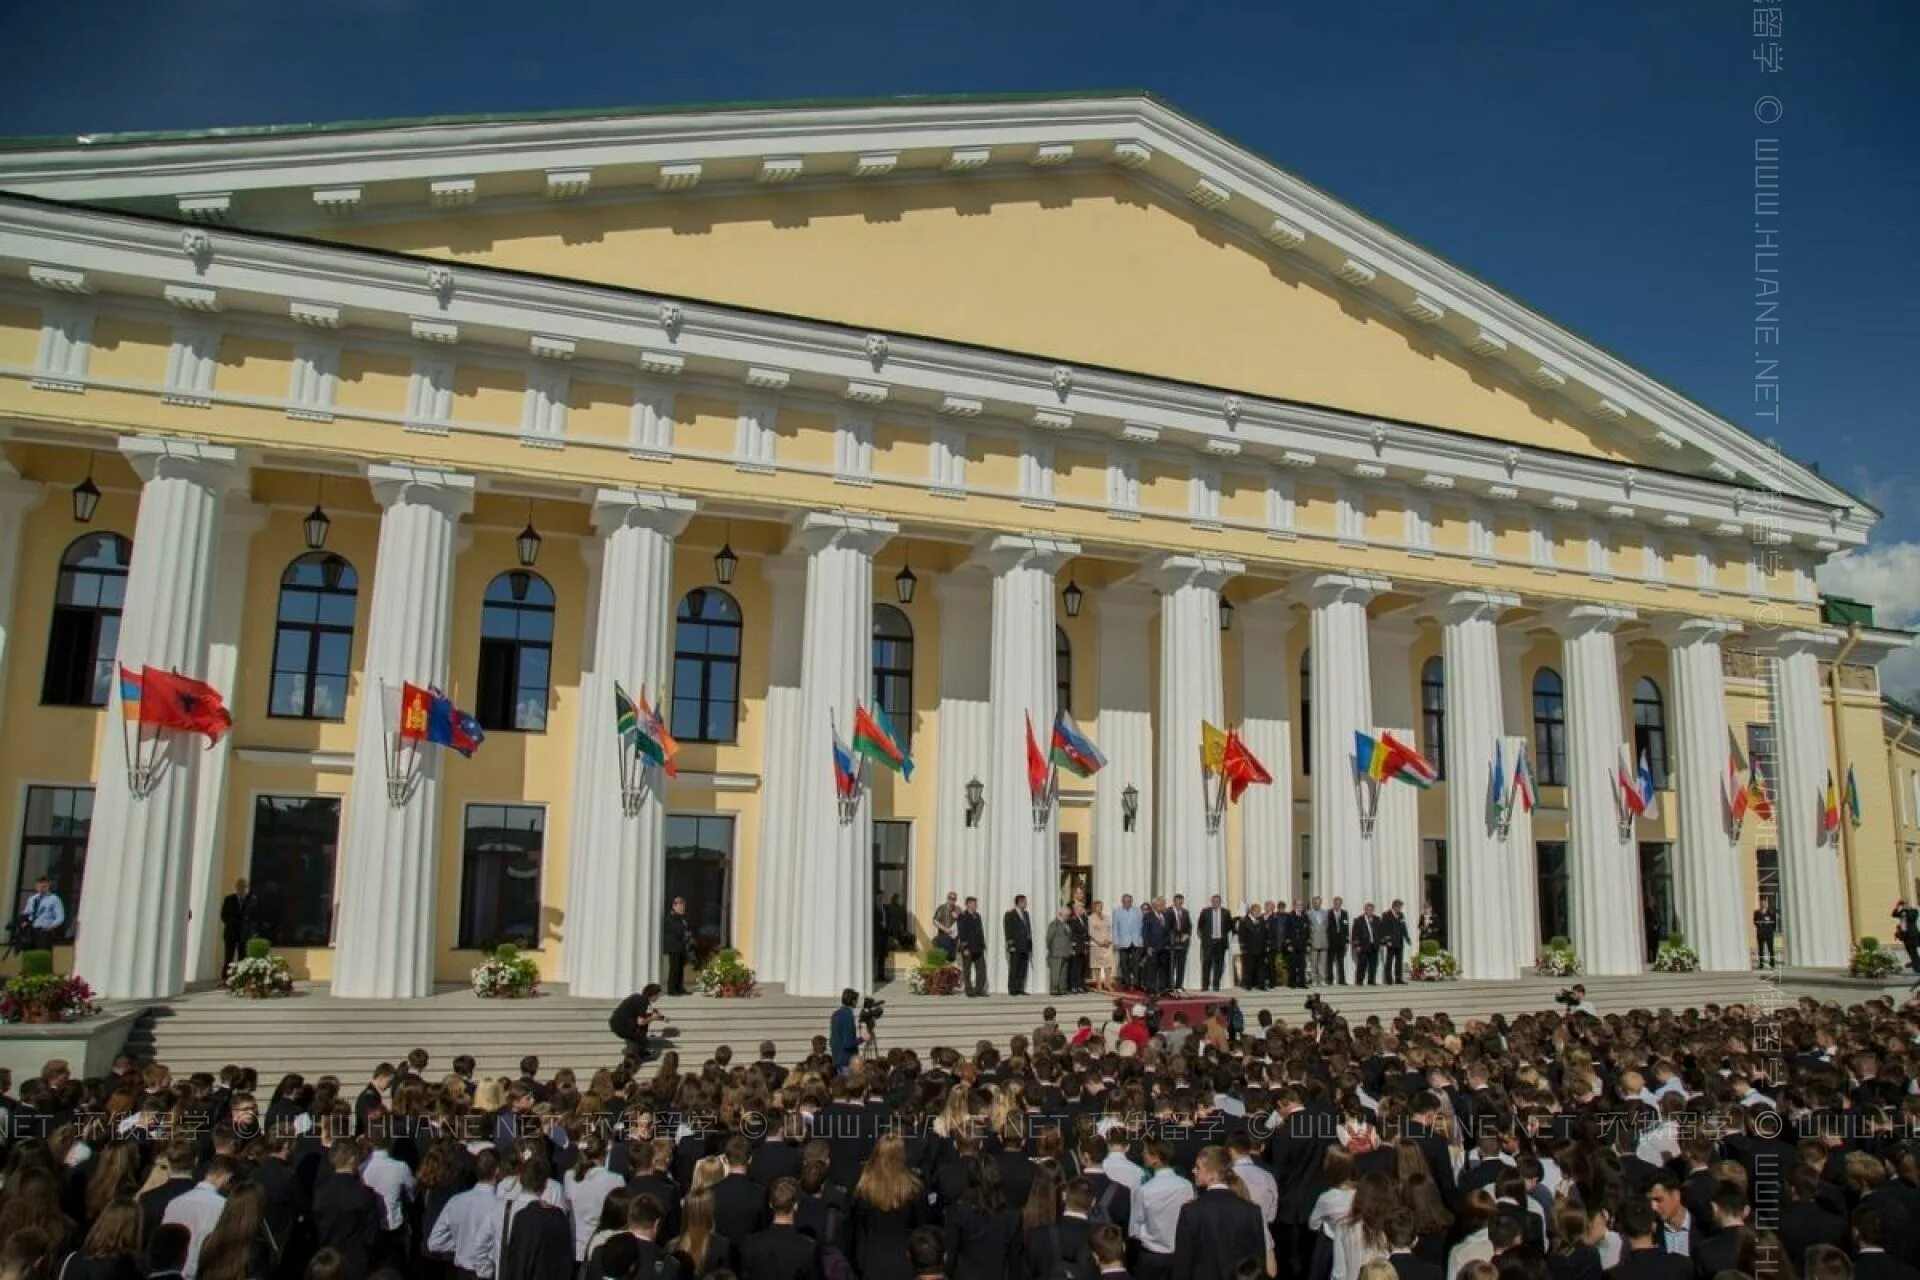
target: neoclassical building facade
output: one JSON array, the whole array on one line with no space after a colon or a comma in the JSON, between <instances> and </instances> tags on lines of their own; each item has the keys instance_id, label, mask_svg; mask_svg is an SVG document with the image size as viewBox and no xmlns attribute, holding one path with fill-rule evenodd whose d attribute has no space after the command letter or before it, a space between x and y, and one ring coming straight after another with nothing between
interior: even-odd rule
<instances>
[{"instance_id":1,"label":"neoclassical building facade","mask_svg":"<svg viewBox=\"0 0 1920 1280\"><path fill-rule=\"evenodd\" d=\"M1789 962L1834 966L1911 881L1912 771L1880 695L1874 663L1910 638L1822 605L1815 566L1866 539L1877 513L1829 481L1553 322L1156 100L1118 95L485 119L20 142L0 152L0 818L14 903L45 872L73 907L71 964L110 996L164 997L218 975L218 902L237 877L252 880L262 936L340 995L407 998L462 979L487 946L516 940L577 994L617 997L655 975L663 903L685 895L706 945L737 946L765 978L810 995L868 983L875 895L900 899L920 937L946 891L1050 905L1067 892L1431 903L1469 977L1518 977L1545 937L1571 937L1591 973L1638 972L1651 935L1682 931L1712 970L1746 968L1754 901L1777 899ZM118 667L182 671L222 691L235 725L217 745L172 738L150 771L131 770ZM916 761L911 780L881 771L843 814L830 752L860 704L881 705ZM1064 707L1109 761L1035 817L1024 744ZM473 757L395 744L392 701L406 683L443 688L488 734ZM625 787L614 687L655 702L678 747L676 776ZM1387 729L1443 771L1429 791L1391 784L1364 822L1353 735ZM1201 726L1233 726L1274 777L1212 820ZM1526 748L1540 803L1505 826L1489 819L1491 775ZM1775 816L1730 822L1725 782L1735 750L1766 779ZM1623 749L1655 774L1659 814L1623 822L1613 775ZM1861 819L1826 829L1824 788L1855 769Z\"/></svg>"}]
</instances>

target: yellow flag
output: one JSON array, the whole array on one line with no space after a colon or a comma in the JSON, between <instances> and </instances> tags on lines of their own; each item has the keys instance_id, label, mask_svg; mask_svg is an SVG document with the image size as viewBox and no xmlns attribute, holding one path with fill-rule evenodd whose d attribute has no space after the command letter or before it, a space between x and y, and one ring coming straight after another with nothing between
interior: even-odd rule
<instances>
[{"instance_id":1,"label":"yellow flag","mask_svg":"<svg viewBox=\"0 0 1920 1280\"><path fill-rule=\"evenodd\" d=\"M1203 769L1210 774L1218 774L1223 770L1226 745L1226 736L1222 730L1208 722L1203 721L1201 751Z\"/></svg>"}]
</instances>

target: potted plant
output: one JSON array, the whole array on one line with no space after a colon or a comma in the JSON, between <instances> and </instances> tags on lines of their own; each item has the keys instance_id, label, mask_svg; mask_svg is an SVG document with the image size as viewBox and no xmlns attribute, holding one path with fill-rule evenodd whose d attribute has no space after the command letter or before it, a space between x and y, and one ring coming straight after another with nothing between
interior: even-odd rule
<instances>
[{"instance_id":1,"label":"potted plant","mask_svg":"<svg viewBox=\"0 0 1920 1280\"><path fill-rule=\"evenodd\" d=\"M43 1024L75 1020L98 1013L100 1009L88 984L77 975L60 975L53 972L51 951L35 950L23 953L21 974L8 981L0 992L0 1020L9 1023L34 1023Z\"/></svg>"},{"instance_id":2,"label":"potted plant","mask_svg":"<svg viewBox=\"0 0 1920 1280\"><path fill-rule=\"evenodd\" d=\"M1901 959L1892 950L1882 947L1877 938L1872 936L1865 936L1859 939L1849 963L1848 970L1851 976L1872 979L1882 979L1898 972L1902 965Z\"/></svg>"},{"instance_id":3,"label":"potted plant","mask_svg":"<svg viewBox=\"0 0 1920 1280\"><path fill-rule=\"evenodd\" d=\"M1429 982L1445 981L1458 978L1460 969L1458 959L1442 946L1437 938L1423 939L1410 965L1412 978L1416 981Z\"/></svg>"},{"instance_id":4,"label":"potted plant","mask_svg":"<svg viewBox=\"0 0 1920 1280\"><path fill-rule=\"evenodd\" d=\"M1652 967L1655 971L1675 973L1698 971L1699 959L1696 951L1687 943L1682 935L1674 934L1665 938L1659 945Z\"/></svg>"},{"instance_id":5,"label":"potted plant","mask_svg":"<svg viewBox=\"0 0 1920 1280\"><path fill-rule=\"evenodd\" d=\"M1580 962L1571 941L1563 936L1555 936L1548 941L1536 958L1536 972L1541 976L1562 977L1575 975L1580 972Z\"/></svg>"},{"instance_id":6,"label":"potted plant","mask_svg":"<svg viewBox=\"0 0 1920 1280\"><path fill-rule=\"evenodd\" d=\"M699 972L698 985L704 994L718 998L746 998L756 994L757 980L754 971L743 962L738 951L732 948L723 948L715 953L712 958Z\"/></svg>"},{"instance_id":7,"label":"potted plant","mask_svg":"<svg viewBox=\"0 0 1920 1280\"><path fill-rule=\"evenodd\" d=\"M290 995L294 989L291 968L282 957L273 954L271 942L261 936L248 939L245 957L229 966L226 975L226 986L230 995L255 999Z\"/></svg>"},{"instance_id":8,"label":"potted plant","mask_svg":"<svg viewBox=\"0 0 1920 1280\"><path fill-rule=\"evenodd\" d=\"M502 944L471 973L471 984L477 995L490 998L522 998L536 995L540 979L537 962L514 944Z\"/></svg>"},{"instance_id":9,"label":"potted plant","mask_svg":"<svg viewBox=\"0 0 1920 1280\"><path fill-rule=\"evenodd\" d=\"M957 994L962 988L962 975L959 967L943 952L937 949L929 949L910 972L908 979L909 990L912 994L945 996Z\"/></svg>"}]
</instances>

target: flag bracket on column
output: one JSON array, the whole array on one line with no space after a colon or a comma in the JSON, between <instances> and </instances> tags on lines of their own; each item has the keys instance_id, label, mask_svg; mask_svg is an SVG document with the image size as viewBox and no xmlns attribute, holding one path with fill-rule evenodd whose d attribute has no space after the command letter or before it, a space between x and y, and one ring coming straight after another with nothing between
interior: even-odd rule
<instances>
[{"instance_id":1,"label":"flag bracket on column","mask_svg":"<svg viewBox=\"0 0 1920 1280\"><path fill-rule=\"evenodd\" d=\"M1027 712L1025 720L1027 768L1033 829L1037 833L1045 832L1051 820L1058 792L1058 775L1050 755L1042 752L1035 736L1031 714Z\"/></svg>"},{"instance_id":2,"label":"flag bracket on column","mask_svg":"<svg viewBox=\"0 0 1920 1280\"><path fill-rule=\"evenodd\" d=\"M836 716L830 714L832 763L838 821L841 826L851 826L857 818L861 801L865 770L865 758L856 756L839 735Z\"/></svg>"},{"instance_id":3,"label":"flag bracket on column","mask_svg":"<svg viewBox=\"0 0 1920 1280\"><path fill-rule=\"evenodd\" d=\"M231 728L232 720L220 694L209 685L175 671L162 671L146 665L137 673L122 664L119 668L123 749L129 793L134 799L143 800L152 794L165 772L169 757L163 746L167 730L205 733L210 748ZM133 726L131 739L128 735L128 725Z\"/></svg>"},{"instance_id":4,"label":"flag bracket on column","mask_svg":"<svg viewBox=\"0 0 1920 1280\"><path fill-rule=\"evenodd\" d=\"M451 699L435 687L403 683L397 691L382 681L380 686L387 748L384 757L389 804L395 808L405 807L417 789L421 776L420 750L424 743L451 747L469 758L486 737L474 716L456 707Z\"/></svg>"},{"instance_id":5,"label":"flag bracket on column","mask_svg":"<svg viewBox=\"0 0 1920 1280\"><path fill-rule=\"evenodd\" d=\"M1228 735L1210 722L1203 721L1201 728L1201 760L1205 831L1208 836L1217 834L1221 827L1227 800L1226 762Z\"/></svg>"},{"instance_id":6,"label":"flag bracket on column","mask_svg":"<svg viewBox=\"0 0 1920 1280\"><path fill-rule=\"evenodd\" d=\"M1372 839L1377 818L1380 788L1386 781L1399 780L1424 791L1438 781L1438 771L1430 761L1383 729L1377 737L1356 729L1354 736L1355 747L1352 759L1360 833L1363 839Z\"/></svg>"}]
</instances>

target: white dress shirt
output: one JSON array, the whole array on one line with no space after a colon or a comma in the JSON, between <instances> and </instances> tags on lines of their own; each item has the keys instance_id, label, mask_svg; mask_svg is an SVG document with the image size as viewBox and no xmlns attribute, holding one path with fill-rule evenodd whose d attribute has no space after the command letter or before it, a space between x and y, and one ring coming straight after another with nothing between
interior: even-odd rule
<instances>
[{"instance_id":1,"label":"white dress shirt","mask_svg":"<svg viewBox=\"0 0 1920 1280\"><path fill-rule=\"evenodd\" d=\"M1172 1169L1164 1167L1150 1174L1132 1196L1129 1232L1148 1252L1166 1255L1173 1254L1180 1209L1195 1198L1193 1184Z\"/></svg>"},{"instance_id":2,"label":"white dress shirt","mask_svg":"<svg viewBox=\"0 0 1920 1280\"><path fill-rule=\"evenodd\" d=\"M384 1230L399 1230L404 1224L404 1204L413 1196L416 1183L415 1176L406 1164L383 1150L375 1150L362 1168L360 1176L363 1183L380 1197L383 1208L382 1216Z\"/></svg>"},{"instance_id":3,"label":"white dress shirt","mask_svg":"<svg viewBox=\"0 0 1920 1280\"><path fill-rule=\"evenodd\" d=\"M436 1220L428 1241L428 1250L437 1254L451 1254L455 1267L471 1272L482 1280L492 1280L496 1273L500 1226L503 1219L499 1196L492 1184L480 1184L450 1198Z\"/></svg>"},{"instance_id":4,"label":"white dress shirt","mask_svg":"<svg viewBox=\"0 0 1920 1280\"><path fill-rule=\"evenodd\" d=\"M1126 1156L1118 1147L1110 1150L1100 1167L1101 1171L1112 1181L1125 1186L1136 1191L1146 1180L1146 1172Z\"/></svg>"},{"instance_id":5,"label":"white dress shirt","mask_svg":"<svg viewBox=\"0 0 1920 1280\"><path fill-rule=\"evenodd\" d=\"M563 1181L573 1217L577 1261L584 1262L588 1259L588 1246L598 1227L605 1201L611 1190L624 1184L624 1178L597 1164L582 1177L576 1178L569 1174Z\"/></svg>"},{"instance_id":6,"label":"white dress shirt","mask_svg":"<svg viewBox=\"0 0 1920 1280\"><path fill-rule=\"evenodd\" d=\"M1277 1217L1278 1205L1277 1183L1271 1174L1250 1157L1234 1161L1232 1168L1246 1186L1252 1200L1261 1210L1263 1221L1271 1227Z\"/></svg>"},{"instance_id":7,"label":"white dress shirt","mask_svg":"<svg viewBox=\"0 0 1920 1280\"><path fill-rule=\"evenodd\" d=\"M190 1233L187 1257L181 1272L188 1280L192 1280L196 1273L201 1249L224 1210L225 1198L222 1192L210 1182L202 1181L170 1202L163 1213L163 1223L183 1225Z\"/></svg>"},{"instance_id":8,"label":"white dress shirt","mask_svg":"<svg viewBox=\"0 0 1920 1280\"><path fill-rule=\"evenodd\" d=\"M66 910L59 895L50 891L44 894L36 893L30 896L23 913L30 927L38 931L53 932L62 928L66 921Z\"/></svg>"},{"instance_id":9,"label":"white dress shirt","mask_svg":"<svg viewBox=\"0 0 1920 1280\"><path fill-rule=\"evenodd\" d=\"M1486 1228L1482 1227L1464 1238L1449 1251L1443 1280L1455 1280L1464 1267L1475 1261L1490 1261L1495 1254Z\"/></svg>"}]
</instances>

